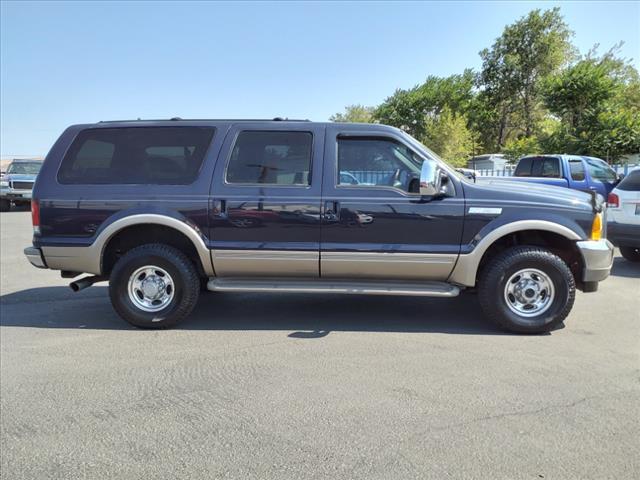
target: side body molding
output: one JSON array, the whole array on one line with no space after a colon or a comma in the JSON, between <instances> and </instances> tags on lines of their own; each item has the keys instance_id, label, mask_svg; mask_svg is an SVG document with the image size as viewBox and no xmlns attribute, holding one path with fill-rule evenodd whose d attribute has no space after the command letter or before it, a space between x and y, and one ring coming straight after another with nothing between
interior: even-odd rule
<instances>
[{"instance_id":1,"label":"side body molding","mask_svg":"<svg viewBox=\"0 0 640 480\"><path fill-rule=\"evenodd\" d=\"M90 273L98 275L102 274L102 257L105 247L113 236L126 227L149 224L167 226L180 232L190 239L196 250L205 273L209 276L215 276L209 250L201 234L196 228L181 220L167 215L155 214L135 214L118 219L104 228L89 247L69 246L62 247L56 246L43 246L42 250L48 266L53 269L67 270Z\"/></svg>"},{"instance_id":2,"label":"side body molding","mask_svg":"<svg viewBox=\"0 0 640 480\"><path fill-rule=\"evenodd\" d=\"M519 220L503 225L491 231L478 242L472 252L460 255L456 264L448 280L451 283L472 287L475 285L477 272L480 262L484 254L493 243L500 238L506 235L521 231L532 230L546 231L555 233L561 235L570 240L574 241L585 240L579 234L569 228L554 222L542 220Z\"/></svg>"}]
</instances>

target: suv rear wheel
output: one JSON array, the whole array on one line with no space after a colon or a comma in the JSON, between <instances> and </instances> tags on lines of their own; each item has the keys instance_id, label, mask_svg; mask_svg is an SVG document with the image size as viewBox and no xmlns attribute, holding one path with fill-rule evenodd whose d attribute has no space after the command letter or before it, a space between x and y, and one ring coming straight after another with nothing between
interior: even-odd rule
<instances>
[{"instance_id":1,"label":"suv rear wheel","mask_svg":"<svg viewBox=\"0 0 640 480\"><path fill-rule=\"evenodd\" d=\"M544 248L523 246L508 249L491 260L482 271L479 281L478 290L480 304L486 316L504 329L519 333L543 333L551 330L561 323L568 315L573 305L575 297L575 282L571 271L562 259Z\"/></svg>"},{"instance_id":2,"label":"suv rear wheel","mask_svg":"<svg viewBox=\"0 0 640 480\"><path fill-rule=\"evenodd\" d=\"M634 262L640 262L640 247L620 247L620 251L623 257L629 261Z\"/></svg>"},{"instance_id":3,"label":"suv rear wheel","mask_svg":"<svg viewBox=\"0 0 640 480\"><path fill-rule=\"evenodd\" d=\"M120 316L132 325L142 328L170 328L190 314L197 302L200 291L200 280L195 266L181 251L163 244L146 244L131 250L118 260L110 274L109 293L113 307Z\"/></svg>"}]
</instances>

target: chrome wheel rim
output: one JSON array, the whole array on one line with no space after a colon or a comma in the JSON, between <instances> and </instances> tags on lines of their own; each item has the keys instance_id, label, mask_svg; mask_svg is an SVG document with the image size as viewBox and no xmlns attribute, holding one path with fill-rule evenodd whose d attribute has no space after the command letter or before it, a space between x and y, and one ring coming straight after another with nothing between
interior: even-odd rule
<instances>
[{"instance_id":1,"label":"chrome wheel rim","mask_svg":"<svg viewBox=\"0 0 640 480\"><path fill-rule=\"evenodd\" d=\"M128 283L128 294L131 301L137 308L147 312L156 312L161 310L167 306L173 299L175 294L175 288L173 280L167 271L159 267L151 265L147 265L135 270L130 277Z\"/></svg>"},{"instance_id":2,"label":"chrome wheel rim","mask_svg":"<svg viewBox=\"0 0 640 480\"><path fill-rule=\"evenodd\" d=\"M527 318L535 317L540 315L548 310L552 304L555 296L555 292L553 283L548 275L540 270L529 268L520 270L513 274L508 280L505 286L504 293L504 299L508 307L511 311L519 316Z\"/></svg>"}]
</instances>

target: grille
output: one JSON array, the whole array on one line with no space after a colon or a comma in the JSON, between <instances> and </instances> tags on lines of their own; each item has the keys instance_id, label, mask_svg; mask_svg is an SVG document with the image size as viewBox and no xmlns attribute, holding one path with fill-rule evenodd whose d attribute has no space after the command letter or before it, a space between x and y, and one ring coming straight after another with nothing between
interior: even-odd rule
<instances>
[{"instance_id":1,"label":"grille","mask_svg":"<svg viewBox=\"0 0 640 480\"><path fill-rule=\"evenodd\" d=\"M33 188L34 183L33 182L29 182L13 181L12 184L12 188L15 189L32 190Z\"/></svg>"}]
</instances>

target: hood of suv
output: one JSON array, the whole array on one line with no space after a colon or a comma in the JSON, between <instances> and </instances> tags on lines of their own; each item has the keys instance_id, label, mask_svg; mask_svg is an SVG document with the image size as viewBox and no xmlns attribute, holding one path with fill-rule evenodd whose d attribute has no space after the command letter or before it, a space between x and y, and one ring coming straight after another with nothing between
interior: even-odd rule
<instances>
[{"instance_id":1,"label":"hood of suv","mask_svg":"<svg viewBox=\"0 0 640 480\"><path fill-rule=\"evenodd\" d=\"M500 179L481 180L479 177L478 182L472 185L474 190L478 193L483 193L483 198L491 198L502 201L506 201L529 202L533 204L540 204L562 206L570 208L592 210L593 208L593 198L590 193L574 190L567 188L552 186L541 184L512 181ZM470 183L465 183L466 188Z\"/></svg>"}]
</instances>

